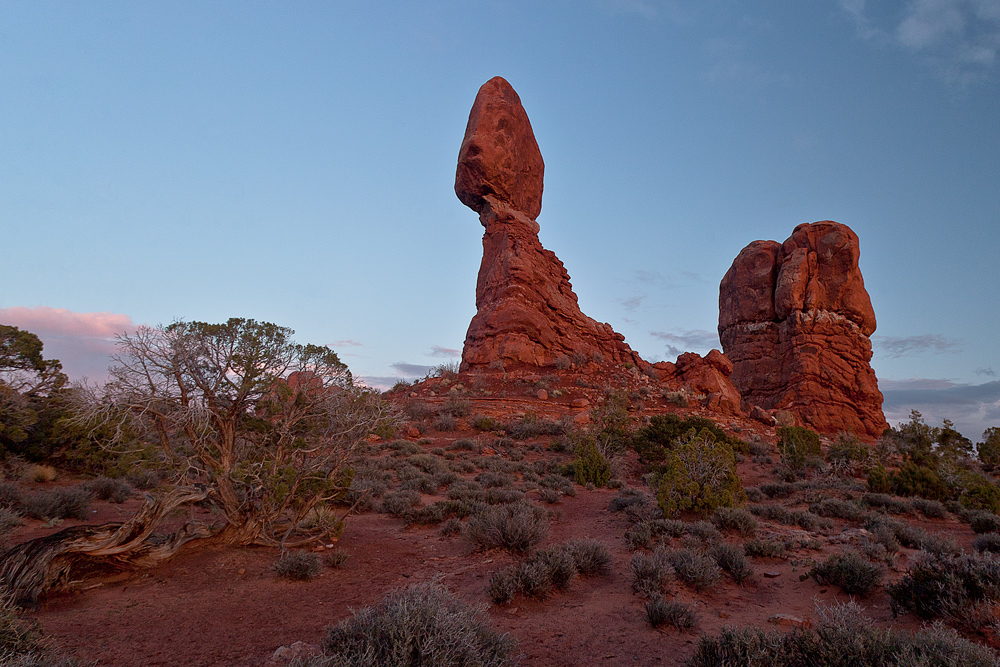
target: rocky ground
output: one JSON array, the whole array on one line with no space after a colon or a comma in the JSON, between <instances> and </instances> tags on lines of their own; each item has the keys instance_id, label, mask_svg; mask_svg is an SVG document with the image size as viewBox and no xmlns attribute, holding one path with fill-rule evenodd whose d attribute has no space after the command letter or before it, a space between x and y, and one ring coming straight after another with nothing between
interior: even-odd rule
<instances>
[{"instance_id":1,"label":"rocky ground","mask_svg":"<svg viewBox=\"0 0 1000 667\"><path fill-rule=\"evenodd\" d=\"M759 516L754 537L785 545L779 557L751 557L754 575L739 585L728 575L702 591L676 580L667 585L666 597L692 606L698 620L692 629L654 628L647 622L644 596L634 592L630 560L643 548L634 535L643 513L608 509L622 490L553 483L549 475L572 458L561 435L531 434L560 419L572 428L586 428L593 408L601 404L610 386L631 396L633 423L656 413L707 414L703 408L678 406L689 398L659 390L645 375L592 366L586 377L568 370L545 375L481 374L477 377L446 374L392 394L410 419L399 441L373 442L357 474L386 482L369 508L350 518L343 536L331 550L348 554L343 565L326 567L311 581L290 581L275 574L276 549L192 546L168 563L150 571L91 577L73 583L72 591L49 595L32 615L52 638L77 657L104 665L286 665L294 655L318 650L326 629L362 607L377 603L387 592L419 582L438 581L468 604L485 606L493 626L516 637L526 665L683 665L702 633L715 634L725 625L787 628L816 622L818 606L847 601L850 595L802 576L827 556L857 545L866 535L862 521L814 516L806 528ZM566 590L538 598L518 596L509 604L492 604L485 590L491 574L519 560L505 550L480 550L462 534L444 534L444 523L414 524L405 510L390 514L392 496L415 469L429 478L488 481L499 489L519 491L549 513L550 530L541 546L590 537L602 542L613 556L609 574L575 579ZM720 421L727 432L753 443L753 453L742 456L737 469L753 505L774 505L803 512L823 499L836 498L863 506L864 480L845 469L812 469L796 482L782 486L775 473L779 459L773 427L739 417ZM953 514L931 519L909 507L897 518L969 550L975 533ZM893 618L884 585L860 601L866 614L884 626L913 631L922 625L911 613ZM632 452L616 461L616 482L648 494L639 460ZM93 503L92 522L122 519L140 502L134 498L122 504ZM891 559L886 582L900 578L919 552L903 546ZM59 528L28 520L8 537L13 542L53 532ZM448 486L427 484L418 497L422 507L446 498ZM695 545L698 540L690 535L663 539L667 546ZM720 540L738 545L752 538L726 531ZM970 637L995 646L998 638L988 630ZM692 526L707 516L687 515L680 517ZM496 421L492 429L478 429L484 416ZM545 497L544 489L562 489Z\"/></svg>"}]
</instances>

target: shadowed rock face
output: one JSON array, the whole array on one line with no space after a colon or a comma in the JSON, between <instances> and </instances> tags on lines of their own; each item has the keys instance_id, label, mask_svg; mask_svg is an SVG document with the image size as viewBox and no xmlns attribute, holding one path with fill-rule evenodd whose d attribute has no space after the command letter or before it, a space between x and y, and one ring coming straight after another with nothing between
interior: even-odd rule
<instances>
[{"instance_id":1,"label":"shadowed rock face","mask_svg":"<svg viewBox=\"0 0 1000 667\"><path fill-rule=\"evenodd\" d=\"M745 408L756 405L766 409L782 409L794 413L804 424L827 434L843 430L878 438L887 425L881 407L883 399L870 363L872 352L869 338L877 326L874 312L858 266L859 238L849 227L832 221L800 224L783 244L772 241L755 241L742 250L720 284L720 313L719 332L725 354L734 364L731 380L741 394Z\"/></svg>"},{"instance_id":2,"label":"shadowed rock face","mask_svg":"<svg viewBox=\"0 0 1000 667\"><path fill-rule=\"evenodd\" d=\"M527 116L515 91L503 78L495 77L480 88L471 112L459 156L455 189L460 200L478 213L485 230L483 241L484 253L476 288L477 313L470 324L462 355L462 371L496 362L542 366L552 365L557 359L577 353L609 362L646 364L608 324L596 322L581 312L564 266L553 253L543 248L538 238L539 225L534 221L541 209L543 162Z\"/></svg>"}]
</instances>

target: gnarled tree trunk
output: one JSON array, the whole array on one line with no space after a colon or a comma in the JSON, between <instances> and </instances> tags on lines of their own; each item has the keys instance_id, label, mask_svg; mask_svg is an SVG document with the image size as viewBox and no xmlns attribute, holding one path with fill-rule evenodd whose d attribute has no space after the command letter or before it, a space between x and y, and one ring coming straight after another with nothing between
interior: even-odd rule
<instances>
[{"instance_id":1,"label":"gnarled tree trunk","mask_svg":"<svg viewBox=\"0 0 1000 667\"><path fill-rule=\"evenodd\" d=\"M153 531L165 516L180 505L206 499L210 493L206 487L182 487L170 491L158 498L147 495L145 505L126 523L109 523L92 526L74 526L45 537L35 539L15 546L0 557L0 581L20 605L35 606L40 595L49 590L67 584L72 571L91 569L95 567L150 567L169 558L184 544L192 540L211 536L208 526L190 523L168 536L154 535Z\"/></svg>"}]
</instances>

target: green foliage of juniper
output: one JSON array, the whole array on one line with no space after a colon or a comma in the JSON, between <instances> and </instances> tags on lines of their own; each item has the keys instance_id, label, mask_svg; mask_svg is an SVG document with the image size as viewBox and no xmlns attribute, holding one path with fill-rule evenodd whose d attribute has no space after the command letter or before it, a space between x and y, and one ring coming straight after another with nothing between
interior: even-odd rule
<instances>
[{"instance_id":1,"label":"green foliage of juniper","mask_svg":"<svg viewBox=\"0 0 1000 667\"><path fill-rule=\"evenodd\" d=\"M795 426L786 426L777 428L777 433L779 440L778 448L783 463L793 469L798 469L805 465L807 459L814 457L822 457L819 434L814 431L805 427Z\"/></svg>"},{"instance_id":2,"label":"green foliage of juniper","mask_svg":"<svg viewBox=\"0 0 1000 667\"><path fill-rule=\"evenodd\" d=\"M746 500L746 495L736 472L735 454L730 443L717 440L713 433L706 428L699 432L689 431L673 449L669 450L656 476L657 498L659 506L665 515L672 516L683 511L711 511L719 507L741 506Z\"/></svg>"},{"instance_id":3,"label":"green foliage of juniper","mask_svg":"<svg viewBox=\"0 0 1000 667\"><path fill-rule=\"evenodd\" d=\"M592 484L598 487L605 487L611 478L611 467L605 456L601 453L594 438L590 436L585 436L580 441L576 448L573 470L576 483L581 485Z\"/></svg>"},{"instance_id":4,"label":"green foliage of juniper","mask_svg":"<svg viewBox=\"0 0 1000 667\"><path fill-rule=\"evenodd\" d=\"M734 450L743 452L748 451L748 445L744 441L726 434L717 424L706 418L694 416L683 418L673 413L651 416L648 425L634 432L631 439L632 446L639 455L641 460L647 463L656 464L663 462L671 449L693 429L696 433L707 430L717 442L726 443Z\"/></svg>"}]
</instances>

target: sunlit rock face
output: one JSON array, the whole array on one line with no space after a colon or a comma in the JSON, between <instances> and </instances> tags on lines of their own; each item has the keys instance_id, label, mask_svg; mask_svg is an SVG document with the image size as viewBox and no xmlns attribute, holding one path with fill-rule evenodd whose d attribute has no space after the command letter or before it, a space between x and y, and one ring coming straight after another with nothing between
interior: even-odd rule
<instances>
[{"instance_id":1,"label":"sunlit rock face","mask_svg":"<svg viewBox=\"0 0 1000 667\"><path fill-rule=\"evenodd\" d=\"M543 248L538 237L539 226L535 219L541 211L544 164L527 115L515 90L502 77L494 77L480 88L471 112L459 156L454 190L461 201L478 213L485 230L483 241L484 252L476 289L477 312L469 326L462 355L462 370L489 364L547 366L575 354L611 362L646 365L610 326L583 315L563 264L553 253Z\"/></svg>"},{"instance_id":2,"label":"sunlit rock face","mask_svg":"<svg viewBox=\"0 0 1000 667\"><path fill-rule=\"evenodd\" d=\"M870 363L872 352L870 337L876 328L876 318L859 268L859 238L848 226L830 221L800 224L783 244L772 241L755 241L742 250L721 282L719 332L725 354L734 363L730 379L742 396L744 410L754 406L791 412L805 425L826 433L848 431L875 438L888 426L881 409L883 399Z\"/></svg>"}]
</instances>

